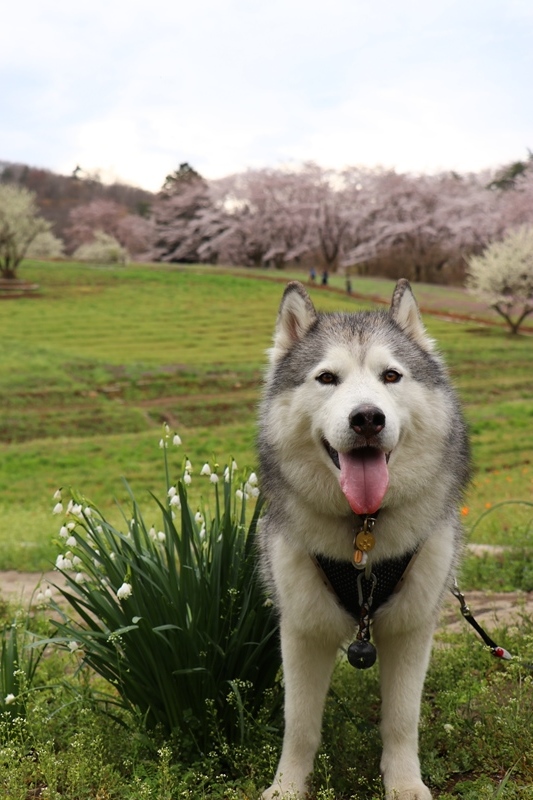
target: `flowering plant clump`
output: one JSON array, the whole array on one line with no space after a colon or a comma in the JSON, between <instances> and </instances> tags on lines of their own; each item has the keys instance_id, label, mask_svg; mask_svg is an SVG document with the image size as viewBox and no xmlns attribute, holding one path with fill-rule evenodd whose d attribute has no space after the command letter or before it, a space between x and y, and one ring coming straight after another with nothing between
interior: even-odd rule
<instances>
[{"instance_id":1,"label":"flowering plant clump","mask_svg":"<svg viewBox=\"0 0 533 800\"><path fill-rule=\"evenodd\" d=\"M280 664L276 621L256 574L255 534L261 504L255 476L237 482L235 461L223 471L215 464L201 470L206 489L214 496L214 508L191 509L186 492L194 468L186 458L178 481L171 484L168 457L168 444L181 445L181 439L165 428L162 444L168 492L163 502L153 498L160 523L147 525L131 491L132 513L125 516L125 531L113 527L97 510L78 497L70 500L59 534L64 545L55 565L68 584L61 591L71 610L51 600L56 613L57 642L115 686L117 695L113 702L140 713L149 728L160 726L166 733L177 733L203 752L209 746L214 728L223 730L230 741L241 741L264 702L265 689L280 691L277 682ZM258 497L250 522L246 522L246 501L249 496Z\"/></svg>"}]
</instances>

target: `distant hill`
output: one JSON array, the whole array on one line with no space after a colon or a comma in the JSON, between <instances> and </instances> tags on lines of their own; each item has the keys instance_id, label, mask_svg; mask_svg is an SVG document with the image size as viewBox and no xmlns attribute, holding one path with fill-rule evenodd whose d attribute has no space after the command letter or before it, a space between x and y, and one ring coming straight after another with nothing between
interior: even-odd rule
<instances>
[{"instance_id":1,"label":"distant hill","mask_svg":"<svg viewBox=\"0 0 533 800\"><path fill-rule=\"evenodd\" d=\"M61 237L69 222L69 213L74 207L86 204L96 199L112 200L124 206L132 213L147 216L155 194L139 188L119 183L111 184L103 184L96 176L85 175L79 167L69 176L55 173L50 170L17 163L13 163L0 160L0 182L17 184L35 192L42 215L53 224L53 232Z\"/></svg>"}]
</instances>

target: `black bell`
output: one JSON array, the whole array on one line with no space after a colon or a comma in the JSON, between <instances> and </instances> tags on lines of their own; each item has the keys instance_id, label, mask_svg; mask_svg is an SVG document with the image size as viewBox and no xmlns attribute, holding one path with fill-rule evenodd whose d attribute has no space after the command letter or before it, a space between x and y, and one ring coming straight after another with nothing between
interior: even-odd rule
<instances>
[{"instance_id":1,"label":"black bell","mask_svg":"<svg viewBox=\"0 0 533 800\"><path fill-rule=\"evenodd\" d=\"M348 661L355 669L366 669L372 667L376 660L377 654L375 646L370 641L362 640L356 640L349 645L347 652Z\"/></svg>"}]
</instances>

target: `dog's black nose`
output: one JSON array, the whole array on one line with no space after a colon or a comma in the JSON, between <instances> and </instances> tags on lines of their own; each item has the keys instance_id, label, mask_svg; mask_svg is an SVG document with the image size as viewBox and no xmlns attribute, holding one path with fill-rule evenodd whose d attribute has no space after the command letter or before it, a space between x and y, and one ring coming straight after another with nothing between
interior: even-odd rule
<instances>
[{"instance_id":1,"label":"dog's black nose","mask_svg":"<svg viewBox=\"0 0 533 800\"><path fill-rule=\"evenodd\" d=\"M349 418L350 427L357 433L369 439L382 431L385 426L386 421L385 414L377 407L370 405L361 405L352 412Z\"/></svg>"}]
</instances>

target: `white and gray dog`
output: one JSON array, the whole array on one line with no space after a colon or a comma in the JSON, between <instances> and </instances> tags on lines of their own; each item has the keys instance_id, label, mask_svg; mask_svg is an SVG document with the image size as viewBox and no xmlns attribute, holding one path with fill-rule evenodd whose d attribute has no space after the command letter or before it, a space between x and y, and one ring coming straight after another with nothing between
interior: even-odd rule
<instances>
[{"instance_id":1,"label":"white and gray dog","mask_svg":"<svg viewBox=\"0 0 533 800\"><path fill-rule=\"evenodd\" d=\"M422 323L409 283L400 279L395 289L390 310L352 313L317 313L303 285L294 281L287 286L280 306L260 414L259 451L262 487L268 503L259 536L264 574L279 612L285 693L285 732L281 758L272 786L264 792L263 799L304 796L320 739L323 708L339 645L354 639L348 650L349 661L358 668L372 665L377 647L382 699L382 774L388 799L429 800L432 794L422 781L418 755L418 729L421 695L442 599L451 582L461 550L461 529L458 507L469 473L469 451L464 419L444 365Z\"/></svg>"}]
</instances>

